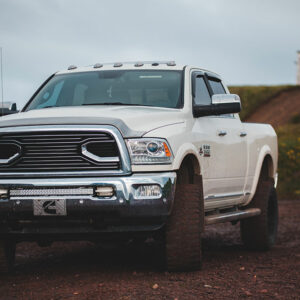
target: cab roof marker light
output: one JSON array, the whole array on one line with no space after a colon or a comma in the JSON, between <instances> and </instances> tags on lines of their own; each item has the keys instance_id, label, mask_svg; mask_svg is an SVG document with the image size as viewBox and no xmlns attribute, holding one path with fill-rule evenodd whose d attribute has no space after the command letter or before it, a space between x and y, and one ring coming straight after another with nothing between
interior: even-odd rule
<instances>
[{"instance_id":1,"label":"cab roof marker light","mask_svg":"<svg viewBox=\"0 0 300 300\"><path fill-rule=\"evenodd\" d=\"M73 65L70 65L68 68L68 70L72 70L77 69L77 66Z\"/></svg>"},{"instance_id":2,"label":"cab roof marker light","mask_svg":"<svg viewBox=\"0 0 300 300\"><path fill-rule=\"evenodd\" d=\"M134 66L137 67L142 67L144 64L140 62L137 63L136 62Z\"/></svg>"},{"instance_id":3,"label":"cab roof marker light","mask_svg":"<svg viewBox=\"0 0 300 300\"><path fill-rule=\"evenodd\" d=\"M116 63L115 62L114 67L122 67L124 65L121 63Z\"/></svg>"},{"instance_id":4,"label":"cab roof marker light","mask_svg":"<svg viewBox=\"0 0 300 300\"><path fill-rule=\"evenodd\" d=\"M95 68L99 68L103 67L103 64L97 63L92 67Z\"/></svg>"},{"instance_id":5,"label":"cab roof marker light","mask_svg":"<svg viewBox=\"0 0 300 300\"><path fill-rule=\"evenodd\" d=\"M176 66L176 65L175 61L169 61L171 62L167 62L167 66Z\"/></svg>"}]
</instances>

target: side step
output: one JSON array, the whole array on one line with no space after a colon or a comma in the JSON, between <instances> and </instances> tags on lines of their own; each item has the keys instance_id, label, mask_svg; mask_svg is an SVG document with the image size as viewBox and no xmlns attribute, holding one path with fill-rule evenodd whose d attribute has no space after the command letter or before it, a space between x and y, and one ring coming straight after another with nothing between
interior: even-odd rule
<instances>
[{"instance_id":1,"label":"side step","mask_svg":"<svg viewBox=\"0 0 300 300\"><path fill-rule=\"evenodd\" d=\"M248 208L250 209L231 211L233 212L222 213L214 215L206 216L205 219L205 224L208 225L219 223L227 222L230 221L234 221L250 217L256 216L261 214L261 209L257 208Z\"/></svg>"}]
</instances>

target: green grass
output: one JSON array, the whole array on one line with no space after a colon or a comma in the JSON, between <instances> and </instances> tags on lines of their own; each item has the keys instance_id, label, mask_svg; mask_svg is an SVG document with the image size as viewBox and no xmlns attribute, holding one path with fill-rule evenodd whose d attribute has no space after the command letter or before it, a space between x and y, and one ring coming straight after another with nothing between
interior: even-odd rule
<instances>
[{"instance_id":1,"label":"green grass","mask_svg":"<svg viewBox=\"0 0 300 300\"><path fill-rule=\"evenodd\" d=\"M242 110L240 114L241 119L244 120L248 117L261 105L266 102L271 98L277 95L281 92L287 90L300 88L298 86L292 85L279 85L277 86L230 86L229 89L232 94L237 94L240 96L242 103Z\"/></svg>"},{"instance_id":2,"label":"green grass","mask_svg":"<svg viewBox=\"0 0 300 300\"><path fill-rule=\"evenodd\" d=\"M283 199L300 199L300 124L288 124L281 127L277 130L278 138L279 154L278 171L279 176L278 183L278 192L279 198Z\"/></svg>"}]
</instances>

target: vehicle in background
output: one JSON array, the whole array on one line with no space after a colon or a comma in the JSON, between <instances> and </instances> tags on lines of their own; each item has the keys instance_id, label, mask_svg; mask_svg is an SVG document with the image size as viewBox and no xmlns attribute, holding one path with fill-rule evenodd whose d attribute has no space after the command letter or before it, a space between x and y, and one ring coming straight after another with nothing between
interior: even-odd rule
<instances>
[{"instance_id":1,"label":"vehicle in background","mask_svg":"<svg viewBox=\"0 0 300 300\"><path fill-rule=\"evenodd\" d=\"M12 102L0 102L0 116L3 116L17 113L18 112L16 103Z\"/></svg>"}]
</instances>

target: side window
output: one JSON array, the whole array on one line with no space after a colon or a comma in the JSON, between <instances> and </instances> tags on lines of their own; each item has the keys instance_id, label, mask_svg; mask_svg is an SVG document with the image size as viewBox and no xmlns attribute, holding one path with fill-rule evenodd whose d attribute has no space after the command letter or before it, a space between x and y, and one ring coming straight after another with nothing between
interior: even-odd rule
<instances>
[{"instance_id":1,"label":"side window","mask_svg":"<svg viewBox=\"0 0 300 300\"><path fill-rule=\"evenodd\" d=\"M216 80L218 79L208 78L209 83L211 87L213 94L226 94L226 92L221 82L222 81Z\"/></svg>"},{"instance_id":2,"label":"side window","mask_svg":"<svg viewBox=\"0 0 300 300\"><path fill-rule=\"evenodd\" d=\"M194 102L196 105L210 105L211 103L211 98L205 82L203 76L197 76L195 79L194 83L195 85L194 89L195 93Z\"/></svg>"}]
</instances>

